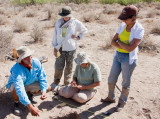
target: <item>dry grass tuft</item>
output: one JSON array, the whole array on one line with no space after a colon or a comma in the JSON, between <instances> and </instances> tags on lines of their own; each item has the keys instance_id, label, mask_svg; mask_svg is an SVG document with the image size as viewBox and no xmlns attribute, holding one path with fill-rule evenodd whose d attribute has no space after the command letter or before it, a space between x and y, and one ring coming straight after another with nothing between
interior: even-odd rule
<instances>
[{"instance_id":1,"label":"dry grass tuft","mask_svg":"<svg viewBox=\"0 0 160 119\"><path fill-rule=\"evenodd\" d=\"M12 48L12 44L11 43L13 36L13 32L9 31L4 32L4 31L1 30L0 33L0 56L1 54L0 60L3 61L4 61L5 57L6 56L7 56Z\"/></svg>"},{"instance_id":2,"label":"dry grass tuft","mask_svg":"<svg viewBox=\"0 0 160 119\"><path fill-rule=\"evenodd\" d=\"M152 12L154 11L149 11L151 12L148 12L146 17L149 18L154 18L156 14L154 13Z\"/></svg>"},{"instance_id":3,"label":"dry grass tuft","mask_svg":"<svg viewBox=\"0 0 160 119\"><path fill-rule=\"evenodd\" d=\"M153 41L155 40L149 37L145 36L144 37L142 41L139 45L139 47L140 51L145 52L152 52L158 50L158 46L159 47L157 42Z\"/></svg>"},{"instance_id":4,"label":"dry grass tuft","mask_svg":"<svg viewBox=\"0 0 160 119\"><path fill-rule=\"evenodd\" d=\"M5 14L5 10L4 9L0 9L0 14L2 14L0 15Z\"/></svg>"},{"instance_id":5,"label":"dry grass tuft","mask_svg":"<svg viewBox=\"0 0 160 119\"><path fill-rule=\"evenodd\" d=\"M92 12L88 12L83 15L83 18L84 22L91 22L95 21L96 17L96 16L95 12L91 11Z\"/></svg>"},{"instance_id":6,"label":"dry grass tuft","mask_svg":"<svg viewBox=\"0 0 160 119\"><path fill-rule=\"evenodd\" d=\"M27 25L25 20L24 19L20 19L20 18L16 20L15 19L13 31L16 32L21 33L27 31Z\"/></svg>"},{"instance_id":7,"label":"dry grass tuft","mask_svg":"<svg viewBox=\"0 0 160 119\"><path fill-rule=\"evenodd\" d=\"M154 22L153 27L150 33L153 34L155 34L160 35L160 27L159 23L155 23Z\"/></svg>"},{"instance_id":8,"label":"dry grass tuft","mask_svg":"<svg viewBox=\"0 0 160 119\"><path fill-rule=\"evenodd\" d=\"M43 28L39 27L37 24L34 24L32 31L30 34L31 38L33 39L35 43L39 42L43 42L45 34Z\"/></svg>"},{"instance_id":9,"label":"dry grass tuft","mask_svg":"<svg viewBox=\"0 0 160 119\"><path fill-rule=\"evenodd\" d=\"M6 21L6 17L4 15L0 15L0 25L5 25L7 20Z\"/></svg>"},{"instance_id":10,"label":"dry grass tuft","mask_svg":"<svg viewBox=\"0 0 160 119\"><path fill-rule=\"evenodd\" d=\"M116 10L112 10L112 9L105 8L103 11L103 14L116 14L118 12Z\"/></svg>"},{"instance_id":11,"label":"dry grass tuft","mask_svg":"<svg viewBox=\"0 0 160 119\"><path fill-rule=\"evenodd\" d=\"M98 20L98 23L104 24L108 24L110 20L109 19L106 15L102 14L101 14Z\"/></svg>"},{"instance_id":12,"label":"dry grass tuft","mask_svg":"<svg viewBox=\"0 0 160 119\"><path fill-rule=\"evenodd\" d=\"M112 29L108 31L111 31L109 32L108 32L106 36L105 37L106 41L105 42L101 47L103 50L107 50L111 48L112 48L111 42L113 38L114 34L113 33L115 32L111 32L114 30Z\"/></svg>"},{"instance_id":13,"label":"dry grass tuft","mask_svg":"<svg viewBox=\"0 0 160 119\"><path fill-rule=\"evenodd\" d=\"M35 12L31 11L33 10L28 10L25 14L26 17L35 17Z\"/></svg>"}]
</instances>

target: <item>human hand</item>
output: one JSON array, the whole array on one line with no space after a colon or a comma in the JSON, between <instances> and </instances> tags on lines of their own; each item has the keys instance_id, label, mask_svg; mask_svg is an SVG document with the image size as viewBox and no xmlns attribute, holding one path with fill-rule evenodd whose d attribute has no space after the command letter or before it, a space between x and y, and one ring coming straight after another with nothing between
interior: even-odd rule
<instances>
[{"instance_id":1,"label":"human hand","mask_svg":"<svg viewBox=\"0 0 160 119\"><path fill-rule=\"evenodd\" d=\"M84 90L85 88L85 86L79 85L76 87L81 90Z\"/></svg>"},{"instance_id":2,"label":"human hand","mask_svg":"<svg viewBox=\"0 0 160 119\"><path fill-rule=\"evenodd\" d=\"M27 106L33 117L34 116L39 116L39 114L40 110L37 108L32 106L34 105L31 104L27 105Z\"/></svg>"},{"instance_id":3,"label":"human hand","mask_svg":"<svg viewBox=\"0 0 160 119\"><path fill-rule=\"evenodd\" d=\"M57 57L57 52L58 52L56 48L54 48L54 56Z\"/></svg>"},{"instance_id":4,"label":"human hand","mask_svg":"<svg viewBox=\"0 0 160 119\"><path fill-rule=\"evenodd\" d=\"M47 97L45 92L42 92L42 94L40 98L42 100L46 99Z\"/></svg>"},{"instance_id":5,"label":"human hand","mask_svg":"<svg viewBox=\"0 0 160 119\"><path fill-rule=\"evenodd\" d=\"M76 36L74 35L72 35L72 38L76 40L78 40Z\"/></svg>"},{"instance_id":6,"label":"human hand","mask_svg":"<svg viewBox=\"0 0 160 119\"><path fill-rule=\"evenodd\" d=\"M77 87L77 85L76 81L73 80L71 83L72 88L73 87Z\"/></svg>"}]
</instances>

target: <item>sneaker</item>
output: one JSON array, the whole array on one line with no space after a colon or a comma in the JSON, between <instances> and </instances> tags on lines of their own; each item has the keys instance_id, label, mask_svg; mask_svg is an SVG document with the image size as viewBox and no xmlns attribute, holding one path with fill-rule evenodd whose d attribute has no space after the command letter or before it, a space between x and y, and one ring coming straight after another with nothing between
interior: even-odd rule
<instances>
[{"instance_id":1,"label":"sneaker","mask_svg":"<svg viewBox=\"0 0 160 119\"><path fill-rule=\"evenodd\" d=\"M118 105L116 107L116 112L119 112L123 109L124 105L125 104L118 103Z\"/></svg>"},{"instance_id":2,"label":"sneaker","mask_svg":"<svg viewBox=\"0 0 160 119\"><path fill-rule=\"evenodd\" d=\"M37 104L37 101L34 100L33 95L31 92L27 92L28 97L32 104Z\"/></svg>"},{"instance_id":3,"label":"sneaker","mask_svg":"<svg viewBox=\"0 0 160 119\"><path fill-rule=\"evenodd\" d=\"M14 114L17 116L21 116L22 115L22 111L19 106L19 101L17 104L15 101L14 106Z\"/></svg>"},{"instance_id":4,"label":"sneaker","mask_svg":"<svg viewBox=\"0 0 160 119\"><path fill-rule=\"evenodd\" d=\"M111 99L107 97L108 98L102 99L101 98L101 102L111 103L115 103L115 99Z\"/></svg>"}]
</instances>

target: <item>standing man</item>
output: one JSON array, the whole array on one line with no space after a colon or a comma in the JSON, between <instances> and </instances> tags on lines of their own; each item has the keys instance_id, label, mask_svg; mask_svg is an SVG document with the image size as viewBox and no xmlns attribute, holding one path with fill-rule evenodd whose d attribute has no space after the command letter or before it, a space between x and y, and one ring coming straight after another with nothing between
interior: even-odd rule
<instances>
[{"instance_id":1,"label":"standing man","mask_svg":"<svg viewBox=\"0 0 160 119\"><path fill-rule=\"evenodd\" d=\"M25 46L21 46L21 47L17 49L17 53L18 57L17 63L13 66L10 72L11 74L9 78L8 85L7 83L6 88L8 88L12 91L12 95L15 103L14 104L14 114L17 115L22 115L22 111L19 106L19 101L24 105L28 107L29 110L33 116L39 116L39 110L31 104L35 104L36 103L33 99L33 94L36 94L41 93L41 98L43 101L46 97L47 99L46 92L51 90L51 87L47 85L46 75L42 66L42 65L38 59L32 58L33 51L29 49Z\"/></svg>"},{"instance_id":2,"label":"standing man","mask_svg":"<svg viewBox=\"0 0 160 119\"><path fill-rule=\"evenodd\" d=\"M122 79L123 77L122 86L122 90L118 103L117 107L117 111L120 111L124 106L126 104L129 93L130 85L131 81L131 77L134 70L136 66L136 62L138 58L137 54L138 52L138 46L140 43L143 37L144 33L144 29L141 25L136 19L138 12L138 8L133 5L129 5L124 8L121 14L118 18L119 19L123 22L122 23L119 28L117 32L114 36L112 40L111 44L117 48L116 52L115 53L113 63L111 69L110 74L108 78L108 86L109 90L108 97L105 99L103 99L101 100L110 103L114 103L115 101L115 86L118 79L119 74L122 72Z\"/></svg>"},{"instance_id":3,"label":"standing man","mask_svg":"<svg viewBox=\"0 0 160 119\"><path fill-rule=\"evenodd\" d=\"M64 84L67 85L70 83L71 74L72 74L73 61L77 47L77 41L81 39L84 33L88 32L87 31L86 27L78 20L72 17L72 9L68 6L66 6L62 8L62 12L58 14L63 17L57 21L55 25L55 29L53 38L52 45L54 48L54 54L57 58L56 59L55 65L54 84L58 85L60 82L61 76L62 78L63 71L64 69Z\"/></svg>"}]
</instances>

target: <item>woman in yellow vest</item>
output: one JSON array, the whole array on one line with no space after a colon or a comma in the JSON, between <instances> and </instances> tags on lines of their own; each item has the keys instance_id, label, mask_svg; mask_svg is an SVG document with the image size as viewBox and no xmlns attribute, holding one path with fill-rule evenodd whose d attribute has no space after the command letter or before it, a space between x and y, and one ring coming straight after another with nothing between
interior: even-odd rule
<instances>
[{"instance_id":1,"label":"woman in yellow vest","mask_svg":"<svg viewBox=\"0 0 160 119\"><path fill-rule=\"evenodd\" d=\"M108 78L108 86L109 90L108 97L104 99L103 99L100 101L111 103L115 103L115 89L116 83L118 79L119 74L122 72L122 79L123 77L122 86L122 90L118 103L116 110L119 111L124 107L125 103L126 104L129 92L131 79L131 76L136 66L136 60L138 59L137 55L138 51L138 46L142 39L144 34L144 30L142 26L136 21L136 17L138 13L138 8L133 5L128 5L130 6L126 6L122 11L122 12L118 18L119 19L123 22L122 23L118 29L117 33L114 36L112 40L111 44L117 48L116 52L115 53L113 63L111 69L110 74Z\"/></svg>"}]
</instances>

